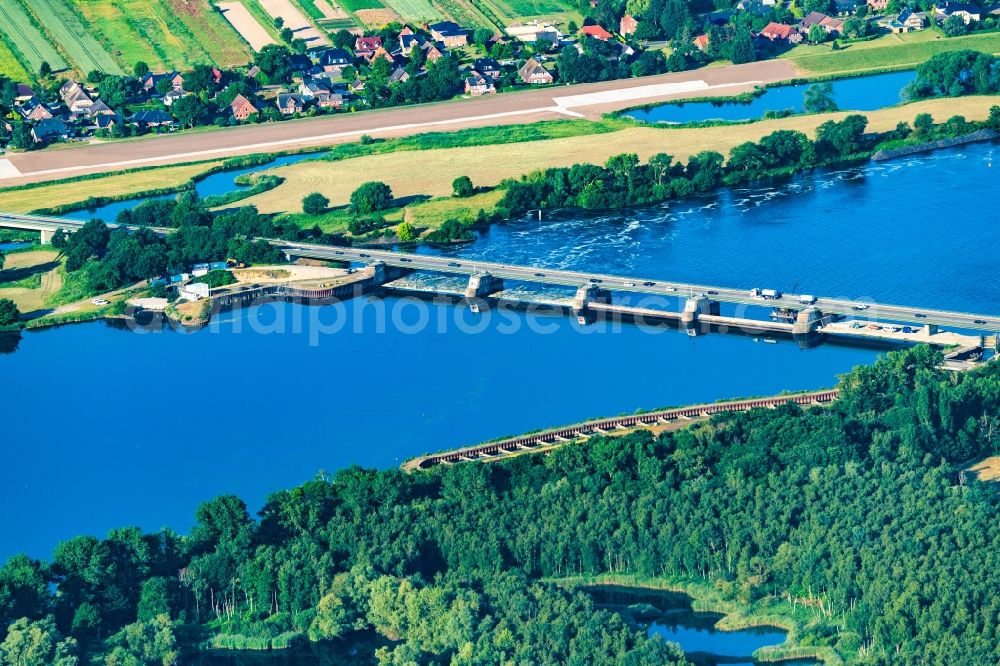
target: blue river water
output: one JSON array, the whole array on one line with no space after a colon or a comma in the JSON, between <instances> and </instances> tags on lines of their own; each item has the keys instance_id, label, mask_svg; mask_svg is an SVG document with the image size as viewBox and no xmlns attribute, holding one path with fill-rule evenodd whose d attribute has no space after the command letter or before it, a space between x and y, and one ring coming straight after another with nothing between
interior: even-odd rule
<instances>
[{"instance_id":1,"label":"blue river water","mask_svg":"<svg viewBox=\"0 0 1000 666\"><path fill-rule=\"evenodd\" d=\"M57 541L82 533L100 534L121 525L188 530L198 502L222 493L237 493L256 511L268 493L353 464L386 468L418 454L592 417L678 404L833 385L837 375L876 357L874 350L826 345L805 351L790 343L761 344L747 337L716 335L691 338L674 331L653 332L628 325L581 327L569 318L491 314L478 317L455 305L386 298L318 308L277 303L223 315L202 332L136 332L99 322L26 333L0 352L0 406L18 418L5 420L0 471L0 503L8 508L0 541L0 561L18 550L46 558ZM1000 225L980 194L996 189L995 146L977 145L892 162L806 175L775 186L741 189L649 209L590 215L569 213L496 225L473 244L446 249L450 254L557 268L570 267L727 286L766 287L869 300L1000 314L1000 292L993 285L1000 268Z\"/></svg>"},{"instance_id":2,"label":"blue river water","mask_svg":"<svg viewBox=\"0 0 1000 666\"><path fill-rule=\"evenodd\" d=\"M777 112L789 109L796 113L803 112L804 92L811 84L800 84L771 87L749 102L708 102L667 103L648 108L631 111L624 115L647 122L686 123L715 120L732 121L743 121L763 118L767 111ZM841 110L860 111L870 111L898 104L903 90L916 76L913 70L868 76L840 79L831 82L836 103Z\"/></svg>"},{"instance_id":3,"label":"blue river water","mask_svg":"<svg viewBox=\"0 0 1000 666\"><path fill-rule=\"evenodd\" d=\"M247 186L236 184L235 179L244 175L290 164L317 157L317 153L301 153L297 154L280 156L265 164L214 173L197 181L193 190L202 198L225 193L246 188ZM107 223L114 223L119 212L132 208L147 200L173 198L177 194L165 194L157 196L117 201L97 207L69 212L62 217L81 220L99 219Z\"/></svg>"}]
</instances>

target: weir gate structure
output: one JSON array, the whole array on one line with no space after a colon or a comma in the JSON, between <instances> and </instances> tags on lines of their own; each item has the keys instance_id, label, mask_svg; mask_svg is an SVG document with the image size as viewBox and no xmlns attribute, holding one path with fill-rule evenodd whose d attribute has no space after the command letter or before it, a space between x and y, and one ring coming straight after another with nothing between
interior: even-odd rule
<instances>
[{"instance_id":1,"label":"weir gate structure","mask_svg":"<svg viewBox=\"0 0 1000 666\"><path fill-rule=\"evenodd\" d=\"M523 452L540 452L564 443L597 435L604 435L647 427L667 426L674 423L703 419L716 414L747 411L762 408L775 409L790 402L803 407L827 405L837 399L840 390L830 389L814 392L695 405L624 416L593 420L573 425L414 458L406 462L402 467L407 471L426 469L439 464L493 460Z\"/></svg>"},{"instance_id":2,"label":"weir gate structure","mask_svg":"<svg viewBox=\"0 0 1000 666\"><path fill-rule=\"evenodd\" d=\"M979 360L986 349L996 350L1000 316L774 293L768 299L758 291L574 271L556 270L483 261L359 248L289 244L274 240L290 259L304 258L363 264L367 287L426 296L441 295L463 300L477 310L498 303L522 306L545 306L570 312L582 323L611 318L643 324L675 326L695 335L711 332L729 332L794 340L806 348L828 339L866 345L887 346L926 343L947 349L946 358L953 361ZM438 288L398 279L419 271L467 279L464 288ZM560 302L504 288L514 282L561 288L574 295ZM638 304L615 303L615 294L637 299ZM725 304L734 312L722 314L720 305ZM964 332L942 330L947 326ZM644 306L644 299L655 307Z\"/></svg>"}]
</instances>

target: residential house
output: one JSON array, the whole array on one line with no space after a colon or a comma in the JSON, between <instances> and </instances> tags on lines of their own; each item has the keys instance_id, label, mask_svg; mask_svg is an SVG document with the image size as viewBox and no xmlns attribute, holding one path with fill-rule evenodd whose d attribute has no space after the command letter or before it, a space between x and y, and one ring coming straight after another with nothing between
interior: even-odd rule
<instances>
[{"instance_id":1,"label":"residential house","mask_svg":"<svg viewBox=\"0 0 1000 666\"><path fill-rule=\"evenodd\" d=\"M518 75L524 83L533 85L538 84L551 84L554 80L550 72L543 67L535 58L529 58L519 70Z\"/></svg>"},{"instance_id":2,"label":"residential house","mask_svg":"<svg viewBox=\"0 0 1000 666\"><path fill-rule=\"evenodd\" d=\"M472 70L466 78L464 90L466 94L473 96L480 96L495 93L496 89L492 77Z\"/></svg>"},{"instance_id":3,"label":"residential house","mask_svg":"<svg viewBox=\"0 0 1000 666\"><path fill-rule=\"evenodd\" d=\"M373 55L371 61L372 62L379 58L383 58L387 60L390 64L395 64L395 57L387 51L384 47L380 47Z\"/></svg>"},{"instance_id":4,"label":"residential house","mask_svg":"<svg viewBox=\"0 0 1000 666\"><path fill-rule=\"evenodd\" d=\"M31 100L36 97L34 91L27 85L23 83L17 83L15 91L14 103L17 104L23 103Z\"/></svg>"},{"instance_id":5,"label":"residential house","mask_svg":"<svg viewBox=\"0 0 1000 666\"><path fill-rule=\"evenodd\" d=\"M304 101L301 95L295 94L281 93L276 96L276 105L282 115L288 116L303 112L304 106Z\"/></svg>"},{"instance_id":6,"label":"residential house","mask_svg":"<svg viewBox=\"0 0 1000 666\"><path fill-rule=\"evenodd\" d=\"M834 0L834 4L837 15L846 15L853 14L861 3L860 0Z\"/></svg>"},{"instance_id":7,"label":"residential house","mask_svg":"<svg viewBox=\"0 0 1000 666\"><path fill-rule=\"evenodd\" d=\"M897 20L913 31L923 30L926 26L926 15L922 12L913 12L905 9L897 18Z\"/></svg>"},{"instance_id":8,"label":"residential house","mask_svg":"<svg viewBox=\"0 0 1000 666\"><path fill-rule=\"evenodd\" d=\"M329 93L328 87L316 79L304 79L299 87L299 94L303 99L308 100L316 98L325 93Z\"/></svg>"},{"instance_id":9,"label":"residential house","mask_svg":"<svg viewBox=\"0 0 1000 666\"><path fill-rule=\"evenodd\" d=\"M16 107L21 116L26 120L37 121L54 118L52 112L36 98L32 98L28 101L20 104Z\"/></svg>"},{"instance_id":10,"label":"residential house","mask_svg":"<svg viewBox=\"0 0 1000 666\"><path fill-rule=\"evenodd\" d=\"M704 52L707 50L710 42L710 38L708 34L704 33L695 37L692 41L695 47Z\"/></svg>"},{"instance_id":11,"label":"residential house","mask_svg":"<svg viewBox=\"0 0 1000 666\"><path fill-rule=\"evenodd\" d=\"M32 126L31 133L34 143L40 143L55 140L69 138L71 130L69 126L60 118L47 118L37 122Z\"/></svg>"},{"instance_id":12,"label":"residential house","mask_svg":"<svg viewBox=\"0 0 1000 666\"><path fill-rule=\"evenodd\" d=\"M346 67L352 64L353 60L350 54L347 50L340 48L332 48L323 51L319 58L319 65L324 71L331 72L338 74Z\"/></svg>"},{"instance_id":13,"label":"residential house","mask_svg":"<svg viewBox=\"0 0 1000 666\"><path fill-rule=\"evenodd\" d=\"M241 94L238 94L234 99L230 105L231 112L234 118L240 121L244 121L252 115L259 113L259 110L251 101Z\"/></svg>"},{"instance_id":14,"label":"residential house","mask_svg":"<svg viewBox=\"0 0 1000 666\"><path fill-rule=\"evenodd\" d=\"M434 40L441 43L447 48L461 47L468 44L468 32L452 21L442 21L427 26L428 31Z\"/></svg>"},{"instance_id":15,"label":"residential house","mask_svg":"<svg viewBox=\"0 0 1000 666\"><path fill-rule=\"evenodd\" d=\"M796 44L802 42L802 35L792 26L775 22L770 22L759 34L760 37L767 39L772 42L786 42L790 44Z\"/></svg>"},{"instance_id":16,"label":"residential house","mask_svg":"<svg viewBox=\"0 0 1000 666\"><path fill-rule=\"evenodd\" d=\"M174 124L174 119L168 114L161 110L144 110L134 113L129 120L130 124L145 128L162 127L168 127Z\"/></svg>"},{"instance_id":17,"label":"residential house","mask_svg":"<svg viewBox=\"0 0 1000 666\"><path fill-rule=\"evenodd\" d=\"M881 12L886 10L889 4L889 0L866 0L868 7L872 10L876 12Z\"/></svg>"},{"instance_id":18,"label":"residential house","mask_svg":"<svg viewBox=\"0 0 1000 666\"><path fill-rule=\"evenodd\" d=\"M424 43L420 47L425 54L425 62L432 63L444 57L444 51L438 47L435 43L429 41Z\"/></svg>"},{"instance_id":19,"label":"residential house","mask_svg":"<svg viewBox=\"0 0 1000 666\"><path fill-rule=\"evenodd\" d=\"M288 59L289 67L293 74L300 74L309 71L313 66L313 61L307 54L291 54Z\"/></svg>"},{"instance_id":20,"label":"residential house","mask_svg":"<svg viewBox=\"0 0 1000 666\"><path fill-rule=\"evenodd\" d=\"M115 111L108 106L108 105L98 98L94 100L94 104L87 110L86 115L91 118L99 116L110 116L115 115Z\"/></svg>"},{"instance_id":21,"label":"residential house","mask_svg":"<svg viewBox=\"0 0 1000 666\"><path fill-rule=\"evenodd\" d=\"M404 67L397 67L389 76L387 80L387 84L403 83L407 82L411 78L409 73Z\"/></svg>"},{"instance_id":22,"label":"residential house","mask_svg":"<svg viewBox=\"0 0 1000 666\"><path fill-rule=\"evenodd\" d=\"M315 102L318 108L338 110L343 108L344 98L342 94L338 93L322 92L315 97Z\"/></svg>"},{"instance_id":23,"label":"residential house","mask_svg":"<svg viewBox=\"0 0 1000 666\"><path fill-rule=\"evenodd\" d=\"M177 71L159 73L149 72L138 79L144 91L150 94L157 92L158 85L161 81L166 80L170 82L170 87L175 90L182 89L184 80L183 76Z\"/></svg>"},{"instance_id":24,"label":"residential house","mask_svg":"<svg viewBox=\"0 0 1000 666\"><path fill-rule=\"evenodd\" d=\"M364 92L366 87L365 82L359 79L355 79L349 86L349 91L354 94L359 94Z\"/></svg>"},{"instance_id":25,"label":"residential house","mask_svg":"<svg viewBox=\"0 0 1000 666\"><path fill-rule=\"evenodd\" d=\"M192 94L182 89L172 89L166 93L163 98L163 104L168 107L178 100Z\"/></svg>"},{"instance_id":26,"label":"residential house","mask_svg":"<svg viewBox=\"0 0 1000 666\"><path fill-rule=\"evenodd\" d=\"M830 17L825 14L813 11L806 15L800 22L800 28L804 33L808 33L809 29L814 25L819 25L827 34L832 35L841 34L843 27L843 20Z\"/></svg>"},{"instance_id":27,"label":"residential house","mask_svg":"<svg viewBox=\"0 0 1000 666\"><path fill-rule=\"evenodd\" d=\"M497 60L490 58L477 58L472 64L472 70L476 71L484 76L489 76L495 79L500 77L502 74L502 70Z\"/></svg>"},{"instance_id":28,"label":"residential house","mask_svg":"<svg viewBox=\"0 0 1000 666\"><path fill-rule=\"evenodd\" d=\"M110 130L121 123L121 117L113 113L109 115L100 114L93 118L91 128L95 130Z\"/></svg>"},{"instance_id":29,"label":"residential house","mask_svg":"<svg viewBox=\"0 0 1000 666\"><path fill-rule=\"evenodd\" d=\"M582 27L577 34L591 37L600 41L608 41L613 39L613 35L603 27L595 24Z\"/></svg>"},{"instance_id":30,"label":"residential house","mask_svg":"<svg viewBox=\"0 0 1000 666\"><path fill-rule=\"evenodd\" d=\"M72 114L83 113L93 105L93 100L88 92L78 83L72 80L68 80L62 84L59 90L59 97Z\"/></svg>"},{"instance_id":31,"label":"residential house","mask_svg":"<svg viewBox=\"0 0 1000 666\"><path fill-rule=\"evenodd\" d=\"M382 45L382 39L376 35L371 37L358 37L355 42L354 52L357 57L369 60Z\"/></svg>"},{"instance_id":32,"label":"residential house","mask_svg":"<svg viewBox=\"0 0 1000 666\"><path fill-rule=\"evenodd\" d=\"M945 17L958 16L967 25L974 21L981 21L981 11L978 7L974 5L947 0L944 2L935 6L935 12L939 15Z\"/></svg>"},{"instance_id":33,"label":"residential house","mask_svg":"<svg viewBox=\"0 0 1000 666\"><path fill-rule=\"evenodd\" d=\"M737 10L747 12L756 15L761 16L765 14L769 11L770 7L766 6L762 0L741 0L736 6Z\"/></svg>"},{"instance_id":34,"label":"residential house","mask_svg":"<svg viewBox=\"0 0 1000 666\"><path fill-rule=\"evenodd\" d=\"M619 31L621 35L628 36L635 33L639 24L639 19L627 14L620 19Z\"/></svg>"}]
</instances>

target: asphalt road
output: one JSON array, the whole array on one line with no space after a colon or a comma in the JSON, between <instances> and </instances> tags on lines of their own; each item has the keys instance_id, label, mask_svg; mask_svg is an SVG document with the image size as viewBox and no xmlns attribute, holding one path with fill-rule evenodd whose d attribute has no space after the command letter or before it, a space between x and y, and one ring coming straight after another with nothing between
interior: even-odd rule
<instances>
[{"instance_id":1,"label":"asphalt road","mask_svg":"<svg viewBox=\"0 0 1000 666\"><path fill-rule=\"evenodd\" d=\"M596 118L606 112L640 104L672 99L739 94L757 85L795 78L796 72L787 60L770 60L743 65L712 68L626 80L567 86L552 86L499 95L380 110L332 115L284 122L182 132L121 141L60 146L39 151L8 154L0 159L0 187L53 180L87 174L145 166L180 163L259 152L267 152L356 141L362 133L378 137L404 136L431 131L448 131L462 128L514 124L571 117Z\"/></svg>"},{"instance_id":2,"label":"asphalt road","mask_svg":"<svg viewBox=\"0 0 1000 666\"><path fill-rule=\"evenodd\" d=\"M780 299L766 301L750 295L750 287L743 289L648 279L644 278L501 264L488 262L357 248L298 245L290 245L281 241L271 241L284 247L294 256L345 261L384 261L387 265L468 275L486 271L501 278L575 287L594 283L601 288L653 296L673 296L682 297L705 294L713 300L737 304L802 309L807 306L797 301L797 295L786 294ZM898 305L854 301L818 297L813 305L825 314L849 315L875 321L890 321L917 325L933 324L987 332L1000 331L1000 316L956 312Z\"/></svg>"}]
</instances>

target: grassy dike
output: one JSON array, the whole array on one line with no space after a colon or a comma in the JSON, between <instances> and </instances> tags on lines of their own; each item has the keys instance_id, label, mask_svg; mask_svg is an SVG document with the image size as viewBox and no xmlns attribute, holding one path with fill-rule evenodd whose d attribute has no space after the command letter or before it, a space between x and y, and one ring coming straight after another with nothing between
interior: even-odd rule
<instances>
[{"instance_id":1,"label":"grassy dike","mask_svg":"<svg viewBox=\"0 0 1000 666\"><path fill-rule=\"evenodd\" d=\"M575 588L611 585L639 589L681 593L691 597L693 611L724 614L717 626L722 631L735 631L752 627L769 626L779 628L789 633L783 645L761 648L753 656L755 660L763 662L777 662L794 659L815 658L830 666L840 666L845 663L844 657L833 646L814 646L798 644L799 637L807 625L823 618L818 606L807 600L773 597L767 597L746 603L734 600L725 593L725 588L733 584L720 581L716 582L700 578L656 577L609 573L595 576L580 576L551 579L547 581L568 588Z\"/></svg>"}]
</instances>

